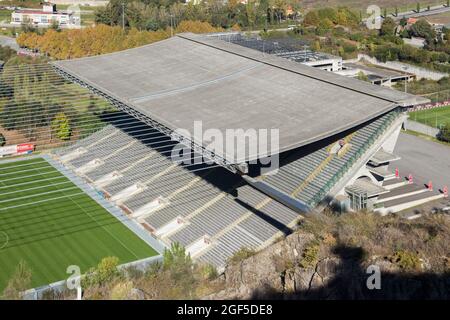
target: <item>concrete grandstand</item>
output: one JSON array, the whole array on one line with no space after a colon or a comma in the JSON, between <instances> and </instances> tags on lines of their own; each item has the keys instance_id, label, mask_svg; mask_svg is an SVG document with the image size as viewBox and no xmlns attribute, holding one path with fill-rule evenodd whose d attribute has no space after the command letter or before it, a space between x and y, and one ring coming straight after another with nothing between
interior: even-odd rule
<instances>
[{"instance_id":1,"label":"concrete grandstand","mask_svg":"<svg viewBox=\"0 0 450 320\"><path fill-rule=\"evenodd\" d=\"M315 69L280 57L272 56L228 42L200 35L182 34L163 41L142 47L100 56L55 62L53 66L60 75L104 97L121 111L121 116L104 128L68 147L55 151L53 156L130 215L152 234L165 243L180 242L195 259L222 268L230 256L241 248L261 249L292 229L303 215L334 205L352 210L372 209L389 190L383 186L396 176L388 170L389 163L399 159L392 153L404 119L403 108L425 102L422 98ZM235 149L244 149L245 157L236 157L236 150L223 150L213 143L205 143L200 136L179 134L176 129L182 128L194 133L193 122L201 120L204 128L224 131L228 128L279 128L279 147L275 152L280 159L280 169L266 173L260 161L268 154L248 151L248 145L236 145ZM203 161L190 163L175 161L171 155L178 149L189 148L191 157Z\"/></svg>"}]
</instances>

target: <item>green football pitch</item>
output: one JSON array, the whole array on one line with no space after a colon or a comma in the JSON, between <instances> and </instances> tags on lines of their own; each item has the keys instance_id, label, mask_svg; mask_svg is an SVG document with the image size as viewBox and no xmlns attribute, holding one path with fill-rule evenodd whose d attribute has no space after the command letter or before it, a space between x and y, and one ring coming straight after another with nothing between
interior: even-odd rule
<instances>
[{"instance_id":1,"label":"green football pitch","mask_svg":"<svg viewBox=\"0 0 450 320\"><path fill-rule=\"evenodd\" d=\"M412 112L409 113L409 117L410 119L427 125L433 127L439 128L446 125L446 124L450 124L450 105L445 107L441 107L428 110L424 110Z\"/></svg>"},{"instance_id":2,"label":"green football pitch","mask_svg":"<svg viewBox=\"0 0 450 320\"><path fill-rule=\"evenodd\" d=\"M117 219L75 185L67 178L42 158L30 159L0 164L0 295L21 260L25 261L32 271L32 288L68 278L66 270L69 265L78 265L83 273L89 268L97 265L102 258L108 256L116 256L123 263L157 255L156 251L150 247Z\"/></svg>"}]
</instances>

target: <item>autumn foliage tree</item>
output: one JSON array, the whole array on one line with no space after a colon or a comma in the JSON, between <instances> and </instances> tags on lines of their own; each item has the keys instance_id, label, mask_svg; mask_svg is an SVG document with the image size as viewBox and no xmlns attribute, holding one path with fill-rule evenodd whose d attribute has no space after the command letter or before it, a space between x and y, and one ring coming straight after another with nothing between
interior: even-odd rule
<instances>
[{"instance_id":1,"label":"autumn foliage tree","mask_svg":"<svg viewBox=\"0 0 450 320\"><path fill-rule=\"evenodd\" d=\"M183 21L177 26L176 31L176 33L190 32L195 33L205 33L220 32L224 30L221 28L214 27L210 24L208 22L192 21Z\"/></svg>"},{"instance_id":2,"label":"autumn foliage tree","mask_svg":"<svg viewBox=\"0 0 450 320\"><path fill-rule=\"evenodd\" d=\"M114 27L103 25L81 29L77 29L65 30L60 32L50 29L41 35L34 33L21 33L17 39L18 44L22 47L39 50L39 51L57 59L66 59L103 54L143 45L167 38L170 35L165 31L140 31L133 29L126 31L119 27Z\"/></svg>"},{"instance_id":3,"label":"autumn foliage tree","mask_svg":"<svg viewBox=\"0 0 450 320\"><path fill-rule=\"evenodd\" d=\"M170 35L170 29L155 31L141 31L135 28L124 30L118 26L98 25L94 27L89 27L82 29L76 29L64 30L59 32L52 29L47 30L44 34L40 35L33 32L20 34L17 39L17 43L22 47L37 50L55 59L70 59L109 53L148 44L168 38ZM211 26L208 22L194 21L182 21L174 31L178 33L184 32L203 33L223 31L222 29Z\"/></svg>"}]
</instances>

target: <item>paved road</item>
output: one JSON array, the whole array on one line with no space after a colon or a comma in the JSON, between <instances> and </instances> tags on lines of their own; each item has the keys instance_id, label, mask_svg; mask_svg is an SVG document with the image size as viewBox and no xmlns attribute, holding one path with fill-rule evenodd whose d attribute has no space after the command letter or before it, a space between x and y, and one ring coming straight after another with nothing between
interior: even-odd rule
<instances>
[{"instance_id":1,"label":"paved road","mask_svg":"<svg viewBox=\"0 0 450 320\"><path fill-rule=\"evenodd\" d=\"M431 180L436 190L446 185L450 188L450 146L444 145L411 135L405 133L401 133L395 149L394 153L402 157L402 159L391 164L390 168L394 171L397 166L401 176L406 176L410 173L412 173L417 183L427 183Z\"/></svg>"},{"instance_id":2,"label":"paved road","mask_svg":"<svg viewBox=\"0 0 450 320\"><path fill-rule=\"evenodd\" d=\"M388 16L397 21L402 19L403 18L412 18L412 17L416 18L444 13L450 11L450 7L439 5L440 6L435 6L431 7L429 11L423 7L419 13L413 10L405 12L399 12L397 16L395 16L392 14L388 14ZM384 20L381 16L376 18L376 20ZM365 18L362 22L366 22L369 18Z\"/></svg>"},{"instance_id":3,"label":"paved road","mask_svg":"<svg viewBox=\"0 0 450 320\"><path fill-rule=\"evenodd\" d=\"M439 14L444 13L450 11L450 7L444 6L440 5L442 6L439 6L431 7L429 11L423 8L421 10L419 13L412 11L399 13L397 17L392 17L395 19L399 20L404 17L405 18L415 17L416 18L426 16Z\"/></svg>"},{"instance_id":4,"label":"paved road","mask_svg":"<svg viewBox=\"0 0 450 320\"><path fill-rule=\"evenodd\" d=\"M0 35L0 45L4 46L8 46L17 51L19 48L18 44L17 43L15 38L8 37L6 36Z\"/></svg>"}]
</instances>

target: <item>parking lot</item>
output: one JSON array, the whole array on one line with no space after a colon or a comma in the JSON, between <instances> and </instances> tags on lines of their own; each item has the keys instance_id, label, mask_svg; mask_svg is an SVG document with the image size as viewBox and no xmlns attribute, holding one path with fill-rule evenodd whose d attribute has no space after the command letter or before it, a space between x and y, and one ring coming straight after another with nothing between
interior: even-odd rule
<instances>
[{"instance_id":1,"label":"parking lot","mask_svg":"<svg viewBox=\"0 0 450 320\"><path fill-rule=\"evenodd\" d=\"M427 183L431 180L436 188L443 188L445 185L450 187L450 147L442 144L431 141L405 133L401 133L398 140L394 153L400 156L402 159L394 162L390 165L393 171L397 166L401 176L407 176L411 173L417 183Z\"/></svg>"},{"instance_id":2,"label":"parking lot","mask_svg":"<svg viewBox=\"0 0 450 320\"><path fill-rule=\"evenodd\" d=\"M450 147L442 144L431 141L405 133L401 133L398 140L394 153L401 156L401 160L396 161L391 164L390 168L393 172L397 166L399 170L400 176L404 177L412 174L415 182L419 184L426 184L431 180L435 190L441 189L445 186L450 187ZM441 199L423 205L418 208L409 209L416 213L418 209L428 212L436 208L442 208L450 206L450 199Z\"/></svg>"}]
</instances>

